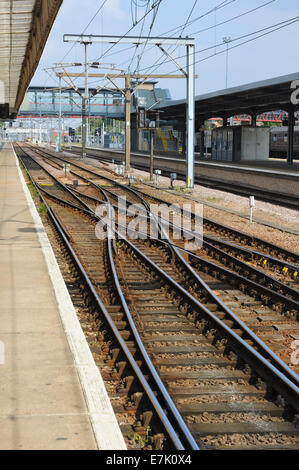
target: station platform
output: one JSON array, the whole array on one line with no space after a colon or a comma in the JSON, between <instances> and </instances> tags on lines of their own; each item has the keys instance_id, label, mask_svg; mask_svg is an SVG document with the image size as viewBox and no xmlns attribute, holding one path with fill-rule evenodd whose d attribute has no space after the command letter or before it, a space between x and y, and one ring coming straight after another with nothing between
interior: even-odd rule
<instances>
[{"instance_id":1,"label":"station platform","mask_svg":"<svg viewBox=\"0 0 299 470\"><path fill-rule=\"evenodd\" d=\"M122 449L126 448L101 377L91 354L46 234L23 178L15 155L10 145L6 143L0 153L0 359L0 450L73 450Z\"/></svg>"},{"instance_id":2,"label":"station platform","mask_svg":"<svg viewBox=\"0 0 299 470\"><path fill-rule=\"evenodd\" d=\"M286 159L270 158L267 160L246 161L232 162L216 161L209 158L200 159L199 154L195 154L195 159L198 163L209 164L213 164L219 166L223 165L225 167L230 166L234 168L246 169L251 170L260 170L261 173L284 173L288 175L294 176L299 178L299 161L295 161L291 166L287 163Z\"/></svg>"}]
</instances>

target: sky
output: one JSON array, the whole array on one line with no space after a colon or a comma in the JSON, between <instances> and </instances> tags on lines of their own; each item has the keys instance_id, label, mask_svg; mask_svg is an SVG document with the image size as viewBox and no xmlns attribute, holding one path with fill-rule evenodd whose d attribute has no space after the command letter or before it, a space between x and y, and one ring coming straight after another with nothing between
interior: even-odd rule
<instances>
[{"instance_id":1,"label":"sky","mask_svg":"<svg viewBox=\"0 0 299 470\"><path fill-rule=\"evenodd\" d=\"M63 34L82 34L86 28L85 34L110 35L148 36L189 37L195 38L196 46L196 95L212 92L226 88L226 46L223 42L223 38L228 37L234 40L229 47L235 46L264 32L256 33L242 39L238 38L268 27L272 30L274 25L298 16L299 20L299 0L213 0L207 1L197 0L161 0L158 10L153 10L142 20L149 6L157 4L159 0L80 0L64 0L51 32L37 71L32 81L32 85L47 86L57 85L55 74L51 71L45 72L43 68L52 67L54 63L65 63L80 62L84 61L84 46L79 44L72 45L63 41ZM228 51L228 87L236 86L283 75L299 72L299 21L293 24ZM99 61L106 67L113 67L126 71L134 71L138 68L137 60L139 55L139 73L179 73L175 66L156 46L148 45L145 48L118 44L111 49L111 44L94 44L89 47L89 61ZM186 97L186 81L182 79L162 79L157 86L169 89L174 100ZM169 52L183 68L186 66L185 47L168 47ZM108 85L107 80L90 79L90 86ZM75 72L84 71L79 67L67 70ZM76 85L83 84L82 79L75 79ZM124 80L118 80L118 86L124 86ZM231 20L238 15L244 16ZM103 4L102 9L95 15ZM133 22L138 23L134 28ZM186 25L187 20L192 23Z\"/></svg>"}]
</instances>

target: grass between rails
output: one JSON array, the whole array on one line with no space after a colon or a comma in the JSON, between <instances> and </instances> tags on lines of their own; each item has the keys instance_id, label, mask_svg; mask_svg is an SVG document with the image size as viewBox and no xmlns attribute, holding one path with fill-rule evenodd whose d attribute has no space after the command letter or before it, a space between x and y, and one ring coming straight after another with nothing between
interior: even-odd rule
<instances>
[{"instance_id":1,"label":"grass between rails","mask_svg":"<svg viewBox=\"0 0 299 470\"><path fill-rule=\"evenodd\" d=\"M26 183L32 197L37 206L37 209L40 215L46 215L48 211L48 210L44 202L41 202L41 200L39 194L34 185L31 181L28 173L26 169L20 160L19 159L19 164L25 178Z\"/></svg>"}]
</instances>

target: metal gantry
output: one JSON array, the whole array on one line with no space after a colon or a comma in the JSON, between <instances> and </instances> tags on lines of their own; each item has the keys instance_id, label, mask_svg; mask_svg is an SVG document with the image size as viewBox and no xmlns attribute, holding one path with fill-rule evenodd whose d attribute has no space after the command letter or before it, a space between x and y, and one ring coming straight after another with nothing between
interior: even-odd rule
<instances>
[{"instance_id":1,"label":"metal gantry","mask_svg":"<svg viewBox=\"0 0 299 470\"><path fill-rule=\"evenodd\" d=\"M191 38L140 37L130 36L79 35L67 34L64 37L64 42L74 42L86 45L97 43L124 44L145 45L155 45L165 52L168 57L173 61L182 73L182 75L154 75L150 74L146 75L112 74L89 74L92 76L100 77L109 79L110 81L114 78L125 78L126 116L125 126L126 136L126 172L130 171L130 155L131 123L130 115L131 113L131 98L132 94L131 87L131 78L144 79L142 83L151 78L187 78L187 98L186 121L186 159L187 163L186 176L186 183L188 188L194 188L194 156L195 108L195 40ZM187 52L187 66L186 71L163 49L163 45L186 46ZM85 83L88 83L88 60L85 58ZM84 158L84 148L86 148L86 133L83 132L82 154ZM71 74L68 76L84 76L83 74ZM84 120L84 110L82 116Z\"/></svg>"}]
</instances>

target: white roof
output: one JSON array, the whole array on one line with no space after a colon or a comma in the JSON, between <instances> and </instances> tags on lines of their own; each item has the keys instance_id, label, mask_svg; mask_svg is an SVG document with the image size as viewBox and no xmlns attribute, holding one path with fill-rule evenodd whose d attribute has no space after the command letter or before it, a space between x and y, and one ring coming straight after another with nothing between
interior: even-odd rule
<instances>
[{"instance_id":1,"label":"white roof","mask_svg":"<svg viewBox=\"0 0 299 470\"><path fill-rule=\"evenodd\" d=\"M0 0L0 80L2 81L0 89L1 93L0 98L0 102L5 103L9 103L11 112L15 111L15 104L20 80L20 76L29 39L31 29L32 17L36 0Z\"/></svg>"},{"instance_id":2,"label":"white roof","mask_svg":"<svg viewBox=\"0 0 299 470\"><path fill-rule=\"evenodd\" d=\"M8 103L10 107L9 111L10 115L18 111L26 90L37 67L42 53L52 26L63 0L48 0L44 1L36 0L0 0L0 105Z\"/></svg>"}]
</instances>

